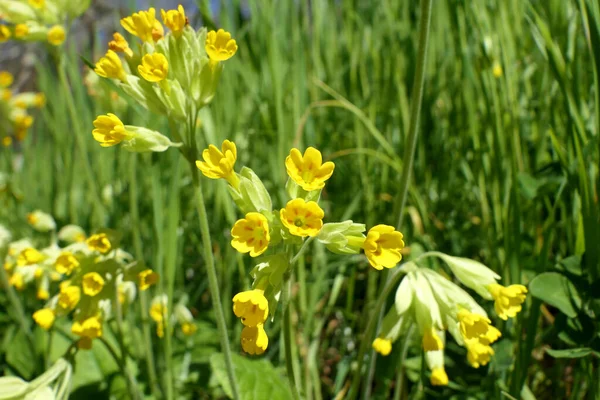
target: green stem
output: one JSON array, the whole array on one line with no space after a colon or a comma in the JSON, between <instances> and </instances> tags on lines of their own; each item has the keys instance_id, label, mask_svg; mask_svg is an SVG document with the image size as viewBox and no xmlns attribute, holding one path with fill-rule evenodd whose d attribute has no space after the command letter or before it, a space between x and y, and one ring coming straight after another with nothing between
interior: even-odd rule
<instances>
[{"instance_id":1,"label":"green stem","mask_svg":"<svg viewBox=\"0 0 600 400\"><path fill-rule=\"evenodd\" d=\"M111 355L118 366L123 376L125 377L129 391L130 398L136 400L141 398L138 393L138 392L133 389L137 386L136 385L134 378L127 367L125 361L126 361L124 356L122 360L118 355L118 354L112 345L103 337L97 338L103 343Z\"/></svg>"},{"instance_id":2,"label":"green stem","mask_svg":"<svg viewBox=\"0 0 600 400\"><path fill-rule=\"evenodd\" d=\"M293 353L291 313L290 288L291 280L289 280L284 284L283 289L284 315L283 328L286 365L287 374L291 389L295 400L300 400L296 379L293 360Z\"/></svg>"},{"instance_id":3,"label":"green stem","mask_svg":"<svg viewBox=\"0 0 600 400\"><path fill-rule=\"evenodd\" d=\"M119 301L118 287L115 286L115 297L113 301L115 302L115 317L117 328L117 338L121 354L120 360L116 362L121 366L123 374L126 380L126 385L132 399L136 400L141 398L137 390L137 383L135 382L135 378L131 373L127 367L127 353L124 340L122 307Z\"/></svg>"}]
</instances>

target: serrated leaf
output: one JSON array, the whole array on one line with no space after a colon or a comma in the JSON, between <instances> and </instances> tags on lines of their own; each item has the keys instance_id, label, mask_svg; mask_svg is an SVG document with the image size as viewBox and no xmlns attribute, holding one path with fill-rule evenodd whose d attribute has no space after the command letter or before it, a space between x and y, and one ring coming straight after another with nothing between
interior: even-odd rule
<instances>
[{"instance_id":1,"label":"serrated leaf","mask_svg":"<svg viewBox=\"0 0 600 400\"><path fill-rule=\"evenodd\" d=\"M580 358L585 357L591 354L600 355L596 352L589 348L574 348L572 349L556 350L550 349L546 349L546 353L551 356L555 358Z\"/></svg>"},{"instance_id":2,"label":"serrated leaf","mask_svg":"<svg viewBox=\"0 0 600 400\"><path fill-rule=\"evenodd\" d=\"M577 311L581 306L581 299L575 287L568 278L561 274L556 272L546 272L535 277L529 284L529 290L531 295L557 308L570 318L577 317Z\"/></svg>"}]
</instances>

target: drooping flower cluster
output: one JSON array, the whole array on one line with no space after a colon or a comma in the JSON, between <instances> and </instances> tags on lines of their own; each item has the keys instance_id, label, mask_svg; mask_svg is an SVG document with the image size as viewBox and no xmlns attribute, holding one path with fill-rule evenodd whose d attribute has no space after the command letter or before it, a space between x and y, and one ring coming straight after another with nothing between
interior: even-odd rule
<instances>
[{"instance_id":1,"label":"drooping flower cluster","mask_svg":"<svg viewBox=\"0 0 600 400\"><path fill-rule=\"evenodd\" d=\"M164 293L155 297L152 301L151 306L149 311L149 315L156 324L156 333L159 338L163 338L165 331L165 321L169 321L172 326L178 324L184 336L191 336L196 332L197 328L192 313L185 305L183 299L176 304L174 308L174 313L170 314L168 307L168 298Z\"/></svg>"},{"instance_id":2,"label":"drooping flower cluster","mask_svg":"<svg viewBox=\"0 0 600 400\"><path fill-rule=\"evenodd\" d=\"M34 117L29 114L28 110L32 108L40 108L45 105L46 101L44 94L31 92L15 93L11 89L14 79L13 75L6 71L0 71L0 141L5 148L12 144L14 139L21 141L26 137L28 130L32 125L34 121Z\"/></svg>"},{"instance_id":3,"label":"drooping flower cluster","mask_svg":"<svg viewBox=\"0 0 600 400\"><path fill-rule=\"evenodd\" d=\"M428 268L419 267L416 263L427 257L438 257L446 263L456 278L465 286L480 294L484 299L493 300L496 313L503 320L515 316L521 309L526 297L527 289L522 285L513 285L505 287L497 283L500 277L481 263L468 259L450 256L437 252L430 252L422 255L416 260L404 264L403 268L406 273L396 292L395 303L384 318L378 337L373 341L373 348L382 355L388 355L392 349L392 343L408 330L415 323L421 336L426 361L431 371L431 384L436 385L448 385L448 379L444 367L445 331L449 332L458 344L466 348L468 362L475 368L486 365L495 353L491 345L501 336L501 332L493 326L485 310L462 288L433 270Z\"/></svg>"},{"instance_id":4,"label":"drooping flower cluster","mask_svg":"<svg viewBox=\"0 0 600 400\"><path fill-rule=\"evenodd\" d=\"M377 270L394 267L401 261L404 244L402 234L389 225L378 225L371 228L365 237L366 225L348 221L333 223L324 223L325 213L318 202L326 181L332 176L335 166L333 162L323 162L321 152L313 147L307 148L303 154L297 149L293 148L284 163L289 177L286 189L290 199L283 208L273 209L271 198L263 183L250 168L243 167L238 174L234 169L237 158L237 148L233 142L225 139L220 149L212 144L202 154L203 159L196 162L198 169L208 178L226 180L229 184L229 192L244 216L235 223L231 230L231 246L242 253L248 253L252 257L259 257L256 265L251 272L254 281L251 289L237 294L233 299L233 310L244 326L241 339L243 350L250 354L262 354L267 348L268 338L263 326L269 317L274 315L283 286L291 274L291 262L299 248L309 240L317 239L331 251L340 254L357 254L363 250L370 265Z\"/></svg>"},{"instance_id":5,"label":"drooping flower cluster","mask_svg":"<svg viewBox=\"0 0 600 400\"><path fill-rule=\"evenodd\" d=\"M60 46L66 39L66 27L69 21L84 13L90 4L90 0L30 0L26 1L12 0L2 0L0 4L0 43L10 40L46 42L53 46Z\"/></svg>"}]
</instances>

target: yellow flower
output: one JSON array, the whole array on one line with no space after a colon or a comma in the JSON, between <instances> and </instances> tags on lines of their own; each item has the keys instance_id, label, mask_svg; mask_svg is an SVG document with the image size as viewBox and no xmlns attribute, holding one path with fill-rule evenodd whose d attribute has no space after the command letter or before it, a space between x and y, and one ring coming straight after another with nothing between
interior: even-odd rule
<instances>
[{"instance_id":1,"label":"yellow flower","mask_svg":"<svg viewBox=\"0 0 600 400\"><path fill-rule=\"evenodd\" d=\"M114 51L109 49L105 55L96 64L94 71L100 76L105 78L118 79L124 82L126 81L126 74L120 59L118 55Z\"/></svg>"},{"instance_id":2,"label":"yellow flower","mask_svg":"<svg viewBox=\"0 0 600 400\"><path fill-rule=\"evenodd\" d=\"M257 212L251 212L246 214L245 218L237 221L231 230L232 239L231 244L235 249L241 253L250 253L250 257L256 257L263 253L267 250L270 238L268 222L265 216Z\"/></svg>"},{"instance_id":3,"label":"yellow flower","mask_svg":"<svg viewBox=\"0 0 600 400\"><path fill-rule=\"evenodd\" d=\"M490 325L488 330L484 336L479 338L479 340L485 343L487 341L488 344L494 343L495 341L501 337L501 333L498 329L493 326Z\"/></svg>"},{"instance_id":4,"label":"yellow flower","mask_svg":"<svg viewBox=\"0 0 600 400\"><path fill-rule=\"evenodd\" d=\"M108 253L111 250L112 246L106 234L104 233L98 233L100 234L95 234L89 237L86 241L86 243L91 250L94 250L104 254Z\"/></svg>"},{"instance_id":5,"label":"yellow flower","mask_svg":"<svg viewBox=\"0 0 600 400\"><path fill-rule=\"evenodd\" d=\"M180 4L177 10L168 10L170 11L161 10L162 19L164 23L172 32L176 37L180 37L184 28L188 23L183 6Z\"/></svg>"},{"instance_id":6,"label":"yellow flower","mask_svg":"<svg viewBox=\"0 0 600 400\"><path fill-rule=\"evenodd\" d=\"M490 326L491 321L486 317L482 316L478 314L472 313L466 309L461 308L457 315L459 322L460 331L462 336L465 340L469 339L478 338L487 334L490 329L491 325Z\"/></svg>"},{"instance_id":7,"label":"yellow flower","mask_svg":"<svg viewBox=\"0 0 600 400\"><path fill-rule=\"evenodd\" d=\"M238 48L235 40L231 38L231 34L221 29L217 31L209 31L206 38L205 48L208 56L214 62L224 61L232 57L236 52Z\"/></svg>"},{"instance_id":8,"label":"yellow flower","mask_svg":"<svg viewBox=\"0 0 600 400\"><path fill-rule=\"evenodd\" d=\"M389 355L392 349L392 344L390 340L389 339L381 338L377 338L373 341L372 345L373 349L378 353L384 356L385 356Z\"/></svg>"},{"instance_id":9,"label":"yellow flower","mask_svg":"<svg viewBox=\"0 0 600 400\"><path fill-rule=\"evenodd\" d=\"M15 129L20 130L25 130L29 128L33 123L33 117L29 115L24 114L20 114L15 117L14 121L15 125Z\"/></svg>"},{"instance_id":10,"label":"yellow flower","mask_svg":"<svg viewBox=\"0 0 600 400\"><path fill-rule=\"evenodd\" d=\"M162 81L167 78L169 67L168 60L163 54L159 53L155 53L151 54L146 54L142 59L142 64L138 66L138 71L141 76L146 80L150 82L158 82Z\"/></svg>"},{"instance_id":11,"label":"yellow flower","mask_svg":"<svg viewBox=\"0 0 600 400\"><path fill-rule=\"evenodd\" d=\"M11 31L9 29L6 25L0 25L0 43L6 42L6 41L10 39L11 35Z\"/></svg>"},{"instance_id":12,"label":"yellow flower","mask_svg":"<svg viewBox=\"0 0 600 400\"><path fill-rule=\"evenodd\" d=\"M95 128L92 132L94 139L99 142L102 147L110 147L118 144L125 140L131 139L132 134L126 130L124 125L120 119L115 115L109 112L107 115L99 115L93 123Z\"/></svg>"},{"instance_id":13,"label":"yellow flower","mask_svg":"<svg viewBox=\"0 0 600 400\"><path fill-rule=\"evenodd\" d=\"M70 275L75 268L79 267L80 263L79 262L72 253L68 251L63 251L57 258L54 265L56 271L62 274Z\"/></svg>"},{"instance_id":14,"label":"yellow flower","mask_svg":"<svg viewBox=\"0 0 600 400\"><path fill-rule=\"evenodd\" d=\"M268 346L268 337L264 329L262 323L258 325L253 327L247 326L244 327L241 333L241 343L243 350L247 353L251 355L258 355L263 354Z\"/></svg>"},{"instance_id":15,"label":"yellow flower","mask_svg":"<svg viewBox=\"0 0 600 400\"><path fill-rule=\"evenodd\" d=\"M45 4L45 0L29 0L29 4L33 7L39 9L43 8Z\"/></svg>"},{"instance_id":16,"label":"yellow flower","mask_svg":"<svg viewBox=\"0 0 600 400\"><path fill-rule=\"evenodd\" d=\"M66 37L66 33L64 28L60 25L55 25L49 29L47 35L47 39L50 44L55 46L59 46L60 45L65 41Z\"/></svg>"},{"instance_id":17,"label":"yellow flower","mask_svg":"<svg viewBox=\"0 0 600 400\"><path fill-rule=\"evenodd\" d=\"M181 328L184 335L189 336L193 335L197 330L197 326L192 322L187 322L182 324Z\"/></svg>"},{"instance_id":18,"label":"yellow flower","mask_svg":"<svg viewBox=\"0 0 600 400\"><path fill-rule=\"evenodd\" d=\"M16 272L10 277L9 282L9 284L19 291L24 289L24 278L22 274L17 272Z\"/></svg>"},{"instance_id":19,"label":"yellow flower","mask_svg":"<svg viewBox=\"0 0 600 400\"><path fill-rule=\"evenodd\" d=\"M58 306L64 310L68 311L72 310L76 307L80 300L81 296L81 289L77 286L70 286L67 284L65 285L61 285L60 292L58 296L57 301Z\"/></svg>"},{"instance_id":20,"label":"yellow flower","mask_svg":"<svg viewBox=\"0 0 600 400\"><path fill-rule=\"evenodd\" d=\"M72 333L80 337L84 340L79 343L79 348L87 349L91 348L91 340L102 336L102 322L98 316L94 316L86 319L82 321L77 321L73 323L71 330Z\"/></svg>"},{"instance_id":21,"label":"yellow flower","mask_svg":"<svg viewBox=\"0 0 600 400\"><path fill-rule=\"evenodd\" d=\"M422 346L425 351L429 351L444 350L444 344L441 338L437 334L433 328L431 330L425 331L422 340Z\"/></svg>"},{"instance_id":22,"label":"yellow flower","mask_svg":"<svg viewBox=\"0 0 600 400\"><path fill-rule=\"evenodd\" d=\"M401 251L404 247L403 235L391 226L380 224L370 229L363 245L364 252L372 267L378 270L385 268L394 268L402 259Z\"/></svg>"},{"instance_id":23,"label":"yellow flower","mask_svg":"<svg viewBox=\"0 0 600 400\"><path fill-rule=\"evenodd\" d=\"M161 38L164 33L163 27L157 19L156 21L155 9L151 7L146 11L140 11L131 15L131 16L121 19L121 25L130 33L140 38L142 41L151 43Z\"/></svg>"},{"instance_id":24,"label":"yellow flower","mask_svg":"<svg viewBox=\"0 0 600 400\"><path fill-rule=\"evenodd\" d=\"M12 91L9 89L3 89L0 91L1 95L1 99L7 102L12 98Z\"/></svg>"},{"instance_id":25,"label":"yellow flower","mask_svg":"<svg viewBox=\"0 0 600 400\"><path fill-rule=\"evenodd\" d=\"M35 107L40 108L44 107L46 103L46 99L45 94L40 92L41 93L36 93L34 99L33 103Z\"/></svg>"},{"instance_id":26,"label":"yellow flower","mask_svg":"<svg viewBox=\"0 0 600 400\"><path fill-rule=\"evenodd\" d=\"M49 294L48 290L42 287L41 287L39 288L38 288L36 296L38 300L46 300L49 298Z\"/></svg>"},{"instance_id":27,"label":"yellow flower","mask_svg":"<svg viewBox=\"0 0 600 400\"><path fill-rule=\"evenodd\" d=\"M55 314L53 310L48 308L44 308L37 311L33 313L33 318L38 325L44 330L48 330L52 327L55 320Z\"/></svg>"},{"instance_id":28,"label":"yellow flower","mask_svg":"<svg viewBox=\"0 0 600 400\"><path fill-rule=\"evenodd\" d=\"M492 69L493 76L496 78L500 78L503 74L503 69L501 65L498 61L494 61Z\"/></svg>"},{"instance_id":29,"label":"yellow flower","mask_svg":"<svg viewBox=\"0 0 600 400\"><path fill-rule=\"evenodd\" d=\"M0 71L0 87L5 88L11 86L14 80L13 76L10 72L6 71Z\"/></svg>"},{"instance_id":30,"label":"yellow flower","mask_svg":"<svg viewBox=\"0 0 600 400\"><path fill-rule=\"evenodd\" d=\"M325 185L325 181L331 177L335 166L333 162L328 162L322 163L322 156L319 150L309 146L305 151L303 156L297 148L292 148L289 155L285 161L286 169L288 174L293 181L307 191L322 189Z\"/></svg>"},{"instance_id":31,"label":"yellow flower","mask_svg":"<svg viewBox=\"0 0 600 400\"><path fill-rule=\"evenodd\" d=\"M150 316L154 321L158 323L162 323L164 320L166 316L167 312L167 305L162 301L155 301L157 302L153 302L149 311Z\"/></svg>"},{"instance_id":32,"label":"yellow flower","mask_svg":"<svg viewBox=\"0 0 600 400\"><path fill-rule=\"evenodd\" d=\"M526 286L515 284L517 285L511 285L507 287L497 284L489 284L487 287L495 301L494 306L496 312L501 319L506 320L510 317L515 317L517 313L521 311L523 302L525 301L527 290Z\"/></svg>"},{"instance_id":33,"label":"yellow flower","mask_svg":"<svg viewBox=\"0 0 600 400\"><path fill-rule=\"evenodd\" d=\"M115 32L113 35L113 40L108 43L109 49L117 53L119 52L123 52L129 57L133 57L133 52L129 46L125 38L119 33Z\"/></svg>"},{"instance_id":34,"label":"yellow flower","mask_svg":"<svg viewBox=\"0 0 600 400\"><path fill-rule=\"evenodd\" d=\"M448 377L443 367L439 368L435 368L433 369L431 374L430 381L433 386L444 386L448 385Z\"/></svg>"},{"instance_id":35,"label":"yellow flower","mask_svg":"<svg viewBox=\"0 0 600 400\"><path fill-rule=\"evenodd\" d=\"M218 179L222 178L227 180L231 186L237 189L239 185L239 179L234 171L234 167L237 157L237 149L235 143L225 139L222 144L221 150L211 144L208 149L204 149L202 155L204 161L196 161L196 165L206 177L213 179Z\"/></svg>"},{"instance_id":36,"label":"yellow flower","mask_svg":"<svg viewBox=\"0 0 600 400\"><path fill-rule=\"evenodd\" d=\"M29 27L25 24L20 23L22 24L17 24L14 29L14 37L17 39L21 39L25 37L29 32Z\"/></svg>"},{"instance_id":37,"label":"yellow flower","mask_svg":"<svg viewBox=\"0 0 600 400\"><path fill-rule=\"evenodd\" d=\"M241 319L241 322L246 326L253 327L265 322L268 316L269 309L268 305L268 301L264 295L264 291L257 289L241 292L235 295L233 299L233 310L236 316Z\"/></svg>"},{"instance_id":38,"label":"yellow flower","mask_svg":"<svg viewBox=\"0 0 600 400\"><path fill-rule=\"evenodd\" d=\"M313 237L318 234L323 225L324 212L315 201L306 202L301 197L288 202L285 208L280 210L280 215L281 221L288 229L292 235L304 237L309 236Z\"/></svg>"},{"instance_id":39,"label":"yellow flower","mask_svg":"<svg viewBox=\"0 0 600 400\"><path fill-rule=\"evenodd\" d=\"M97 295L97 294L101 292L104 286L105 282L104 278L96 272L91 272L84 275L82 279L82 286L84 294L93 297Z\"/></svg>"},{"instance_id":40,"label":"yellow flower","mask_svg":"<svg viewBox=\"0 0 600 400\"><path fill-rule=\"evenodd\" d=\"M483 343L477 339L472 339L464 341L467 348L467 359L470 364L475 368L479 368L480 366L484 366L490 361L490 357L494 355L494 350L487 344Z\"/></svg>"},{"instance_id":41,"label":"yellow flower","mask_svg":"<svg viewBox=\"0 0 600 400\"><path fill-rule=\"evenodd\" d=\"M31 265L36 264L40 262L45 258L43 254L33 248L29 247L22 250L17 259L17 265L20 266Z\"/></svg>"},{"instance_id":42,"label":"yellow flower","mask_svg":"<svg viewBox=\"0 0 600 400\"><path fill-rule=\"evenodd\" d=\"M158 273L155 272L150 269L145 269L147 270L142 271L138 274L139 284L139 289L143 291L146 290L151 286L155 284L159 281L159 277Z\"/></svg>"}]
</instances>

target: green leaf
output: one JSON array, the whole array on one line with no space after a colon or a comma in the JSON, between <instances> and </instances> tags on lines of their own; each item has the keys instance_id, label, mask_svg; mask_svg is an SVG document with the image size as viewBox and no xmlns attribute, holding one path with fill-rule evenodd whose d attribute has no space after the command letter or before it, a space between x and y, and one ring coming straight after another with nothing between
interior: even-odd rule
<instances>
[{"instance_id":1,"label":"green leaf","mask_svg":"<svg viewBox=\"0 0 600 400\"><path fill-rule=\"evenodd\" d=\"M581 299L575 287L568 278L561 274L556 272L547 272L539 275L534 278L529 285L531 295L557 308L570 318L577 317L577 311L581 306Z\"/></svg>"},{"instance_id":2,"label":"green leaf","mask_svg":"<svg viewBox=\"0 0 600 400\"><path fill-rule=\"evenodd\" d=\"M556 350L550 349L546 349L546 353L555 358L580 358L585 357L591 354L600 355L599 353L595 352L589 348L574 348L572 349Z\"/></svg>"},{"instance_id":3,"label":"green leaf","mask_svg":"<svg viewBox=\"0 0 600 400\"><path fill-rule=\"evenodd\" d=\"M271 400L287 400L293 397L288 385L268 360L256 360L232 354L235 374L240 393L240 400L250 400L267 398ZM233 397L227 374L224 356L221 352L211 355L210 363L214 375L228 397Z\"/></svg>"}]
</instances>

